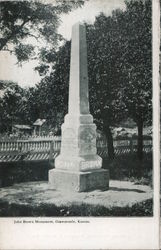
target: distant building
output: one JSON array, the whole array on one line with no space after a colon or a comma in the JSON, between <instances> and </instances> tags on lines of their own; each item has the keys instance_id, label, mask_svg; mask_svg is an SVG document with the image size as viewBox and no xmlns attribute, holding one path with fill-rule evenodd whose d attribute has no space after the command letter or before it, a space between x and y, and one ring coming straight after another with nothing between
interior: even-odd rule
<instances>
[{"instance_id":1,"label":"distant building","mask_svg":"<svg viewBox=\"0 0 161 250\"><path fill-rule=\"evenodd\" d=\"M34 127L33 132L33 134L36 135L40 136L41 135L43 134L41 133L45 133L46 129L46 119L37 119L33 124L33 129Z\"/></svg>"},{"instance_id":2,"label":"distant building","mask_svg":"<svg viewBox=\"0 0 161 250\"><path fill-rule=\"evenodd\" d=\"M44 135L49 133L49 129L46 122L46 119L37 119L33 124L33 125L29 126L31 125L23 125L17 124L12 126L12 132L13 134L22 135L35 135L39 136Z\"/></svg>"},{"instance_id":3,"label":"distant building","mask_svg":"<svg viewBox=\"0 0 161 250\"><path fill-rule=\"evenodd\" d=\"M18 125L13 125L12 128L12 133L14 134L23 135L21 134L26 135L31 135L32 131L32 127L28 125L20 125L16 124Z\"/></svg>"}]
</instances>

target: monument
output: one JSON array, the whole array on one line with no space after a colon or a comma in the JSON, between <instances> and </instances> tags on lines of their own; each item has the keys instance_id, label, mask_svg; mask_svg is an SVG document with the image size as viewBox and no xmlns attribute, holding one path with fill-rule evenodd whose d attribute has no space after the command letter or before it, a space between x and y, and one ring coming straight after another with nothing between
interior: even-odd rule
<instances>
[{"instance_id":1,"label":"monument","mask_svg":"<svg viewBox=\"0 0 161 250\"><path fill-rule=\"evenodd\" d=\"M95 189L108 189L109 183L109 174L108 170L102 169L102 158L97 155L96 140L96 126L93 122L93 118L89 111L88 82L87 59L86 31L84 24L76 23L72 28L72 38L71 51L70 72L69 95L68 114L65 116L64 123L61 128L62 134L61 148L60 155L55 160L55 169L51 169L49 172L49 183L56 189L62 189L75 191L79 192L83 191L87 191Z\"/></svg>"}]
</instances>

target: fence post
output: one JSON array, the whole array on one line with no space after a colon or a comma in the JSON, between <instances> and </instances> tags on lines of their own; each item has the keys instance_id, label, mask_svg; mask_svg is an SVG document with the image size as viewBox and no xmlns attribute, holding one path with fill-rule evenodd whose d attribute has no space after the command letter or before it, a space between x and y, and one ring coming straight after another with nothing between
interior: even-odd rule
<instances>
[{"instance_id":1,"label":"fence post","mask_svg":"<svg viewBox=\"0 0 161 250\"><path fill-rule=\"evenodd\" d=\"M49 163L50 167L52 167L53 169L54 165L53 155L54 149L54 141L51 141L50 146L49 159Z\"/></svg>"},{"instance_id":2,"label":"fence post","mask_svg":"<svg viewBox=\"0 0 161 250\"><path fill-rule=\"evenodd\" d=\"M131 136L129 140L130 140L130 152L132 155L134 151L133 148L133 138Z\"/></svg>"}]
</instances>

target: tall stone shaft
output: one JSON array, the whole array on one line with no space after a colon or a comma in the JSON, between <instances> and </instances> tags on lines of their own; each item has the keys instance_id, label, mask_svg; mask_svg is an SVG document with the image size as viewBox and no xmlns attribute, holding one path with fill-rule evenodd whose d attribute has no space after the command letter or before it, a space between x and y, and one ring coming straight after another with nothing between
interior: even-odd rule
<instances>
[{"instance_id":1,"label":"tall stone shaft","mask_svg":"<svg viewBox=\"0 0 161 250\"><path fill-rule=\"evenodd\" d=\"M72 31L72 39L71 52L70 73L69 95L69 102L68 113L72 115L73 114L89 114L89 110L88 89L88 80L87 59L87 54L86 35L85 26L81 24L77 23L73 26Z\"/></svg>"},{"instance_id":2,"label":"tall stone shaft","mask_svg":"<svg viewBox=\"0 0 161 250\"><path fill-rule=\"evenodd\" d=\"M49 171L49 181L51 185L58 189L64 188L76 191L85 191L98 188L108 188L108 171L102 169L102 159L97 155L96 142L96 126L93 122L93 118L89 111L88 82L87 55L86 35L85 26L82 24L78 23L73 26L72 31L71 57L70 68L69 97L68 114L66 115L63 123L61 129L62 134L60 155L55 160L55 169Z\"/></svg>"}]
</instances>

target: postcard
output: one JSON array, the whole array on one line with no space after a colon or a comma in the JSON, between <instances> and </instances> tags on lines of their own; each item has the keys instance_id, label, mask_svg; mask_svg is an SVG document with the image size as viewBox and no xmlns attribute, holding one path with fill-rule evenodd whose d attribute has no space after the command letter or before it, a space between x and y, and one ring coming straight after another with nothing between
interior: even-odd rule
<instances>
[{"instance_id":1,"label":"postcard","mask_svg":"<svg viewBox=\"0 0 161 250\"><path fill-rule=\"evenodd\" d=\"M160 74L160 9L159 0L115 0L39 0L35 1L0 1L0 25L1 29L0 40L0 195L0 249L108 249L159 249L160 193Z\"/></svg>"}]
</instances>

